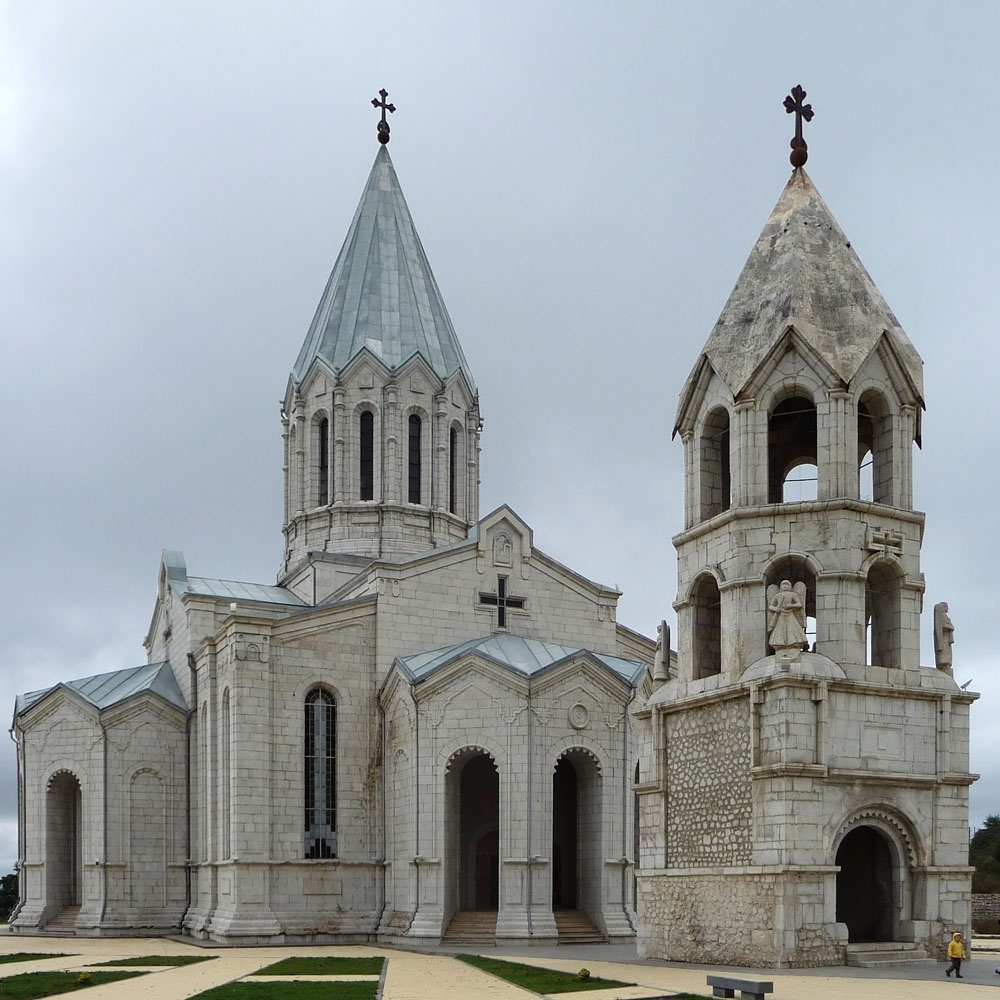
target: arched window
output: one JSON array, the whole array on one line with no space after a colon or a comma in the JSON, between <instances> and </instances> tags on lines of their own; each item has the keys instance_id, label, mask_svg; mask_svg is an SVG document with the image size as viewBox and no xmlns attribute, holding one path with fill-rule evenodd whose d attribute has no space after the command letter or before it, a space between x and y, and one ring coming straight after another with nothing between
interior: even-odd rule
<instances>
[{"instance_id":1,"label":"arched window","mask_svg":"<svg viewBox=\"0 0 1000 1000\"><path fill-rule=\"evenodd\" d=\"M768 495L770 504L798 500L816 499L817 435L817 414L813 401L801 394L784 400L771 410L768 425ZM786 483L790 489L786 499Z\"/></svg>"},{"instance_id":2,"label":"arched window","mask_svg":"<svg viewBox=\"0 0 1000 1000\"><path fill-rule=\"evenodd\" d=\"M728 412L723 408L717 408L709 414L703 426L701 441L701 519L705 520L729 508L731 503L730 464L730 421Z\"/></svg>"},{"instance_id":3,"label":"arched window","mask_svg":"<svg viewBox=\"0 0 1000 1000\"><path fill-rule=\"evenodd\" d=\"M893 504L892 490L893 439L891 414L884 397L876 390L869 390L859 399L857 428L859 465L859 494L861 498L884 504Z\"/></svg>"},{"instance_id":4,"label":"arched window","mask_svg":"<svg viewBox=\"0 0 1000 1000\"><path fill-rule=\"evenodd\" d=\"M711 574L703 574L696 581L692 589L691 600L693 608L692 637L693 642L692 659L694 680L721 673L721 597L717 582Z\"/></svg>"},{"instance_id":5,"label":"arched window","mask_svg":"<svg viewBox=\"0 0 1000 1000\"><path fill-rule=\"evenodd\" d=\"M317 430L317 438L318 506L326 506L329 502L329 420L323 417L318 423Z\"/></svg>"},{"instance_id":6,"label":"arched window","mask_svg":"<svg viewBox=\"0 0 1000 1000\"><path fill-rule=\"evenodd\" d=\"M816 579L810 567L801 557L787 556L775 562L768 573L766 583L768 587L773 586L780 587L782 580L787 580L793 584L804 583L806 591L805 612L806 620L805 631L808 650L813 650L817 640ZM766 601L764 618L765 628L769 616L766 609Z\"/></svg>"},{"instance_id":7,"label":"arched window","mask_svg":"<svg viewBox=\"0 0 1000 1000\"><path fill-rule=\"evenodd\" d=\"M457 513L458 487L458 473L459 449L458 428L452 427L449 434L449 503L448 508L451 513Z\"/></svg>"},{"instance_id":8,"label":"arched window","mask_svg":"<svg viewBox=\"0 0 1000 1000\"><path fill-rule=\"evenodd\" d=\"M897 667L901 665L901 647L900 596L901 574L895 565L880 562L872 565L867 573L865 597L867 664L887 667Z\"/></svg>"},{"instance_id":9,"label":"arched window","mask_svg":"<svg viewBox=\"0 0 1000 1000\"><path fill-rule=\"evenodd\" d=\"M323 688L315 688L306 696L304 726L304 804L305 854L307 858L331 858L336 856L336 704L331 694Z\"/></svg>"},{"instance_id":10,"label":"arched window","mask_svg":"<svg viewBox=\"0 0 1000 1000\"><path fill-rule=\"evenodd\" d=\"M374 500L374 415L369 409L361 412L359 422L359 446L360 500Z\"/></svg>"},{"instance_id":11,"label":"arched window","mask_svg":"<svg viewBox=\"0 0 1000 1000\"><path fill-rule=\"evenodd\" d=\"M421 487L422 465L421 451L422 425L421 418L415 414L411 414L408 420L408 503L421 504Z\"/></svg>"},{"instance_id":12,"label":"arched window","mask_svg":"<svg viewBox=\"0 0 1000 1000\"><path fill-rule=\"evenodd\" d=\"M231 788L231 716L229 691L227 689L223 695L222 706L221 731L220 818L221 849L220 854L221 859L231 858L231 808L230 804Z\"/></svg>"}]
</instances>

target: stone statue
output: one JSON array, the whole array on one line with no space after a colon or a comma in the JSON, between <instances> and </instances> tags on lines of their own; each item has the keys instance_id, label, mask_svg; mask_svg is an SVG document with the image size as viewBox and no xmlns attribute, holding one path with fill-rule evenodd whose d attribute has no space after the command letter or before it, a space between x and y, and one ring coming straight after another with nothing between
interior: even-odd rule
<instances>
[{"instance_id":1,"label":"stone statue","mask_svg":"<svg viewBox=\"0 0 1000 1000\"><path fill-rule=\"evenodd\" d=\"M805 632L806 620L805 608L806 598L806 584L800 581L793 585L788 579L781 581L780 586L772 585L767 588L768 610L768 641L779 659L789 661L797 659L798 653L808 645Z\"/></svg>"},{"instance_id":2,"label":"stone statue","mask_svg":"<svg viewBox=\"0 0 1000 1000\"><path fill-rule=\"evenodd\" d=\"M657 627L657 643L654 657L653 682L659 684L669 680L670 635L670 627L663 619Z\"/></svg>"},{"instance_id":3,"label":"stone statue","mask_svg":"<svg viewBox=\"0 0 1000 1000\"><path fill-rule=\"evenodd\" d=\"M952 673L953 658L952 647L954 640L954 626L949 615L949 608L947 602L940 602L934 606L934 644L936 668L950 674Z\"/></svg>"}]
</instances>

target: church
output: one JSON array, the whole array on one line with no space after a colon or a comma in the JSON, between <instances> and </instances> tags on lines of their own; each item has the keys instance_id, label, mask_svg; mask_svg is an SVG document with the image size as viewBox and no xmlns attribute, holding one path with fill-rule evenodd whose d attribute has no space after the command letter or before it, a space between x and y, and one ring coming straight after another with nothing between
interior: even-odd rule
<instances>
[{"instance_id":1,"label":"church","mask_svg":"<svg viewBox=\"0 0 1000 1000\"><path fill-rule=\"evenodd\" d=\"M924 519L912 504L912 447L921 440L922 362L805 172L799 95L792 174L683 389L674 429L684 448L685 525L678 535L677 652L665 620L655 642L616 621L619 594L536 548L533 530L510 506L479 512L481 405L472 373L417 234L388 151L387 93L381 92L378 154L282 398L284 553L274 585L189 574L181 552L163 553L143 664L20 695L12 724L18 752L20 900L10 922L15 933L119 935L179 933L228 944L335 942L540 944L637 940L640 955L680 961L786 966L862 963L874 953L912 960L941 955L953 930L970 927L968 848L968 694L952 680L948 608L934 609L942 640L934 667L920 666L919 629L924 585L918 562Z\"/></svg>"}]
</instances>

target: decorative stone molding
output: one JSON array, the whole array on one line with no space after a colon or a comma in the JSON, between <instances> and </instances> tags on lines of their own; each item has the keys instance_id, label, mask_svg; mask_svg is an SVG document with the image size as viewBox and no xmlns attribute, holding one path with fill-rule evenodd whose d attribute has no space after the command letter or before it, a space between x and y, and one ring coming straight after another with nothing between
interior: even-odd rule
<instances>
[{"instance_id":1,"label":"decorative stone molding","mask_svg":"<svg viewBox=\"0 0 1000 1000\"><path fill-rule=\"evenodd\" d=\"M919 864L918 853L914 840L904 820L887 807L873 806L861 809L854 813L841 825L833 842L835 848L839 848L845 836L852 830L861 826L874 826L889 834L896 843L904 849L909 868L914 868Z\"/></svg>"},{"instance_id":2,"label":"decorative stone molding","mask_svg":"<svg viewBox=\"0 0 1000 1000\"><path fill-rule=\"evenodd\" d=\"M577 730L581 730L587 727L590 721L590 713L588 709L584 704L577 702L571 706L568 712L568 720L571 727Z\"/></svg>"}]
</instances>

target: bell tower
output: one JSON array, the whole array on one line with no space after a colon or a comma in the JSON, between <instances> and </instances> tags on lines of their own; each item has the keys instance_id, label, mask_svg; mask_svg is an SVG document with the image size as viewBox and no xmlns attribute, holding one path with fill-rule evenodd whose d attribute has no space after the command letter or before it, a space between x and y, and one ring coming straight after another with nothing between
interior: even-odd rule
<instances>
[{"instance_id":1,"label":"bell tower","mask_svg":"<svg viewBox=\"0 0 1000 1000\"><path fill-rule=\"evenodd\" d=\"M952 679L948 606L934 609L939 639L934 668L922 667L919 637L924 584L919 562L925 515L913 509L912 458L924 405L920 358L805 171L806 150L800 123L813 117L799 87L784 102L797 119L790 177L681 393L675 429L684 447L684 528L673 540L678 560L678 676L655 678L656 690L637 714L644 748L640 761L639 956L752 966L815 966L888 959L899 962L943 956L953 929L971 930L968 853L968 708L978 695L960 690Z\"/></svg>"},{"instance_id":2,"label":"bell tower","mask_svg":"<svg viewBox=\"0 0 1000 1000\"><path fill-rule=\"evenodd\" d=\"M479 517L479 445L481 422L476 386L415 227L388 152L389 128L385 113L395 111L383 90L373 104L382 111L378 131L380 146L360 202L289 379L281 410L284 450L284 558L279 578L288 579L315 552L377 559L417 553L464 539Z\"/></svg>"}]
</instances>

